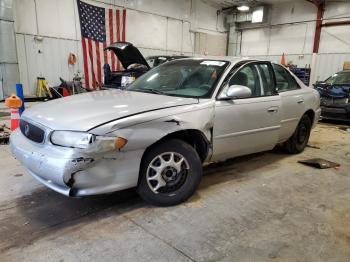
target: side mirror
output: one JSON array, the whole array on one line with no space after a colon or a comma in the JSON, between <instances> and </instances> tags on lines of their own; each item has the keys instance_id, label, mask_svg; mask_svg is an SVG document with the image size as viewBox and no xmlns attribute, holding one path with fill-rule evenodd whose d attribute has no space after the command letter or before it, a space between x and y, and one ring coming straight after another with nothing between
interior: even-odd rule
<instances>
[{"instance_id":1,"label":"side mirror","mask_svg":"<svg viewBox=\"0 0 350 262\"><path fill-rule=\"evenodd\" d=\"M239 85L230 85L226 92L226 97L231 99L234 98L247 98L252 96L252 94L251 89L245 86Z\"/></svg>"}]
</instances>

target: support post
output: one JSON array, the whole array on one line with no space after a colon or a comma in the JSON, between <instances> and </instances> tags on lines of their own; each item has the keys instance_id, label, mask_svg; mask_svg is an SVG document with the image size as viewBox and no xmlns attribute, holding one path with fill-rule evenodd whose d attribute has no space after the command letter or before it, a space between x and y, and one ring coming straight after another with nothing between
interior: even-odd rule
<instances>
[{"instance_id":1,"label":"support post","mask_svg":"<svg viewBox=\"0 0 350 262\"><path fill-rule=\"evenodd\" d=\"M21 83L17 83L16 86L16 95L21 99L22 103L21 107L19 109L19 115L21 115L25 109L24 102L24 100L23 87Z\"/></svg>"},{"instance_id":2,"label":"support post","mask_svg":"<svg viewBox=\"0 0 350 262\"><path fill-rule=\"evenodd\" d=\"M317 6L317 11L316 26L314 40L313 53L318 53L319 51L320 40L322 25L323 18L325 7L325 6L324 2L320 2Z\"/></svg>"},{"instance_id":3,"label":"support post","mask_svg":"<svg viewBox=\"0 0 350 262\"><path fill-rule=\"evenodd\" d=\"M313 87L313 85L317 80L317 61L318 55L317 53L313 53L312 55L311 66L310 65L311 71L309 85L309 87Z\"/></svg>"},{"instance_id":4,"label":"support post","mask_svg":"<svg viewBox=\"0 0 350 262\"><path fill-rule=\"evenodd\" d=\"M309 0L307 1L311 2L316 5L317 9L317 13L316 24L314 40L313 50L311 66L311 70L310 81L309 85L311 88L316 81L317 79L317 61L320 43L320 41L322 26L323 19L325 8L325 1L323 0Z\"/></svg>"}]
</instances>

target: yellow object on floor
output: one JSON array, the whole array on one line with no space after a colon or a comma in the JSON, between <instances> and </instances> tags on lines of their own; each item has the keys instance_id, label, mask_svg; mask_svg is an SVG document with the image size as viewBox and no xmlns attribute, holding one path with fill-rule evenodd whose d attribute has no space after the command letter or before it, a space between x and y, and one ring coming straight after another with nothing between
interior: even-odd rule
<instances>
[{"instance_id":1,"label":"yellow object on floor","mask_svg":"<svg viewBox=\"0 0 350 262\"><path fill-rule=\"evenodd\" d=\"M53 98L52 94L49 87L48 88L48 84L45 78L41 77L38 77L37 80L36 96L39 97L47 97Z\"/></svg>"}]
</instances>

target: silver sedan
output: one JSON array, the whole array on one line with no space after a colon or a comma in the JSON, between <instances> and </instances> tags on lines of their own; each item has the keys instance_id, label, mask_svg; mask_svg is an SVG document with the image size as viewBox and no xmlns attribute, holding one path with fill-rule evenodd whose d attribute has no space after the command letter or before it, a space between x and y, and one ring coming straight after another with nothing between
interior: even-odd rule
<instances>
[{"instance_id":1,"label":"silver sedan","mask_svg":"<svg viewBox=\"0 0 350 262\"><path fill-rule=\"evenodd\" d=\"M106 193L136 187L139 194L147 201L156 205L174 205L184 201L193 194L201 180L203 163L220 161L238 156L269 150L280 144L290 153L302 152L308 141L311 130L318 121L320 113L319 92L307 87L283 66L269 62L226 57L216 58L205 57L176 60L164 64L151 70L138 79L125 90L101 91L76 95L40 104L25 111L20 122L20 128L11 135L11 146L13 154L25 167L31 175L48 187L67 196L82 196Z\"/></svg>"}]
</instances>

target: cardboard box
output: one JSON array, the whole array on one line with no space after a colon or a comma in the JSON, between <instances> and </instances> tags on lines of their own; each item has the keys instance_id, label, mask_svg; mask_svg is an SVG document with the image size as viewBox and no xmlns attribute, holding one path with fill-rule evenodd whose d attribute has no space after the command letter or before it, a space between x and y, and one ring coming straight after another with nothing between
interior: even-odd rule
<instances>
[{"instance_id":1,"label":"cardboard box","mask_svg":"<svg viewBox=\"0 0 350 262\"><path fill-rule=\"evenodd\" d=\"M344 61L343 70L350 70L350 62L349 61L345 61L347 62L345 62Z\"/></svg>"}]
</instances>

